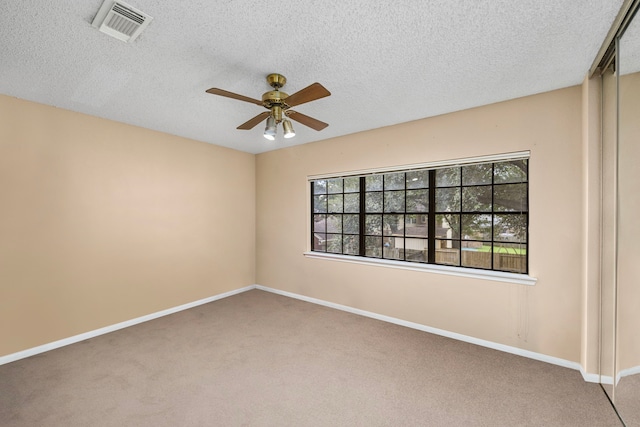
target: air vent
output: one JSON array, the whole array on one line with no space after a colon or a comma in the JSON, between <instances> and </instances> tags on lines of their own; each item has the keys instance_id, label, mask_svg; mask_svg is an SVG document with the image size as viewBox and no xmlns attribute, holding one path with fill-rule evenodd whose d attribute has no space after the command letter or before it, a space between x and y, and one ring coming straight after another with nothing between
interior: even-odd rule
<instances>
[{"instance_id":1,"label":"air vent","mask_svg":"<svg viewBox=\"0 0 640 427\"><path fill-rule=\"evenodd\" d=\"M100 9L93 20L92 25L100 30L100 31L125 42L131 42L136 39L153 18L149 16L122 1L105 0Z\"/></svg>"}]
</instances>

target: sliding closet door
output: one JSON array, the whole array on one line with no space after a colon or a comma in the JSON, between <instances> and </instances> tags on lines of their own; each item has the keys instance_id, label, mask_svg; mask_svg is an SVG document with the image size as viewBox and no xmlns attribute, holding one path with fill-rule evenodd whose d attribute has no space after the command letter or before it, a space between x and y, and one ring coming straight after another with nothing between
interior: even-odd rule
<instances>
[{"instance_id":1,"label":"sliding closet door","mask_svg":"<svg viewBox=\"0 0 640 427\"><path fill-rule=\"evenodd\" d=\"M640 17L637 13L621 37L618 44L619 83L618 138L618 258L616 318L617 329L616 342L616 368L615 405L622 418L628 426L640 426L640 163Z\"/></svg>"},{"instance_id":2,"label":"sliding closet door","mask_svg":"<svg viewBox=\"0 0 640 427\"><path fill-rule=\"evenodd\" d=\"M616 327L616 248L617 244L616 223L617 217L616 213L617 139L617 78L612 66L606 70L602 76L602 128L603 132L602 149L602 251L601 282L601 344L600 367L601 383L611 399L614 397L613 380L615 369Z\"/></svg>"}]
</instances>

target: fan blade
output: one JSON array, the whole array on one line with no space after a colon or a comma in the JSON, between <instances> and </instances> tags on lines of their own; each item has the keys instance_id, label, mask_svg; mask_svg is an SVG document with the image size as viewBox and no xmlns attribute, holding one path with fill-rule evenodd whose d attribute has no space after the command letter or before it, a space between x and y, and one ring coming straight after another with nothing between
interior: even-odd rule
<instances>
[{"instance_id":1,"label":"fan blade","mask_svg":"<svg viewBox=\"0 0 640 427\"><path fill-rule=\"evenodd\" d=\"M262 106L263 105L262 101L237 94L224 90L216 88L211 88L205 92L212 94L226 97L243 101L251 103Z\"/></svg>"},{"instance_id":2,"label":"fan blade","mask_svg":"<svg viewBox=\"0 0 640 427\"><path fill-rule=\"evenodd\" d=\"M237 127L237 129L245 130L249 130L256 126L259 123L267 118L271 113L270 111L266 111L264 112L259 114L248 121Z\"/></svg>"},{"instance_id":3,"label":"fan blade","mask_svg":"<svg viewBox=\"0 0 640 427\"><path fill-rule=\"evenodd\" d=\"M296 121L317 131L319 131L327 127L328 124L298 112L290 110L286 110L286 115L291 119Z\"/></svg>"},{"instance_id":4,"label":"fan blade","mask_svg":"<svg viewBox=\"0 0 640 427\"><path fill-rule=\"evenodd\" d=\"M331 95L331 93L319 83L313 83L307 87L289 96L285 99L285 103L291 107L322 98Z\"/></svg>"}]
</instances>

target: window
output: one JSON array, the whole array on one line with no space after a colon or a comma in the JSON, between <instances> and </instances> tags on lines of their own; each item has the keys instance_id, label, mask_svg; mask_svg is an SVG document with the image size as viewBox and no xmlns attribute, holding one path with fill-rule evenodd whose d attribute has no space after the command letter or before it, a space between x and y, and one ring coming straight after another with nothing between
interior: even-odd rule
<instances>
[{"instance_id":1,"label":"window","mask_svg":"<svg viewBox=\"0 0 640 427\"><path fill-rule=\"evenodd\" d=\"M456 166L402 170L311 180L312 211L312 251L417 263L434 264L527 274L528 267L528 159L518 158L506 160L467 164Z\"/></svg>"}]
</instances>

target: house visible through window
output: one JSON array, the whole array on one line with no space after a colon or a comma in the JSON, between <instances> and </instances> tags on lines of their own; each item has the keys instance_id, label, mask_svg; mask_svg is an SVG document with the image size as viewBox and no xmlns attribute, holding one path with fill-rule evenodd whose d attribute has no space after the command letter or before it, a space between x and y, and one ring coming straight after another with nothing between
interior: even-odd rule
<instances>
[{"instance_id":1,"label":"house visible through window","mask_svg":"<svg viewBox=\"0 0 640 427\"><path fill-rule=\"evenodd\" d=\"M507 160L457 166L406 170L313 180L311 184L312 206L312 251L420 263L445 265L520 273L528 273L528 159L512 159Z\"/></svg>"}]
</instances>

